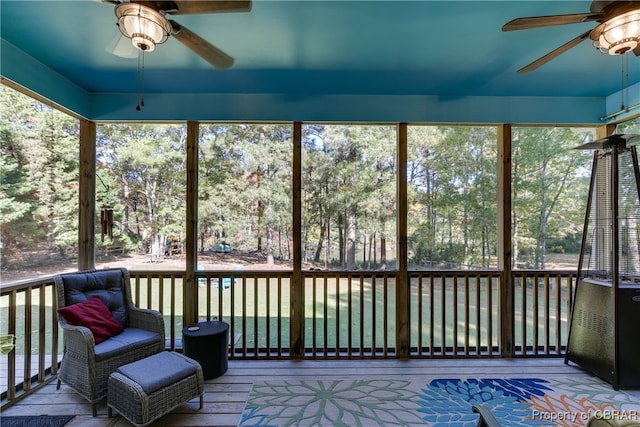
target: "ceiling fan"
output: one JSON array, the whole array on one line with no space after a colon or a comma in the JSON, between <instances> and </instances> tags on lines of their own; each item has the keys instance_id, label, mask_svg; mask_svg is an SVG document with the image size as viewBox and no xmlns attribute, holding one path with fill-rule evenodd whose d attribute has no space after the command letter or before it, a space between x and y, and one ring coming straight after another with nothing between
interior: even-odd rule
<instances>
[{"instance_id":1,"label":"ceiling fan","mask_svg":"<svg viewBox=\"0 0 640 427\"><path fill-rule=\"evenodd\" d=\"M141 51L148 52L154 50L156 45L164 42L170 35L216 68L225 69L233 65L234 59L230 56L184 26L171 19L167 19L165 15L177 15L234 12L249 12L252 7L252 0L231 0L227 1L217 0L171 0L167 1L127 0L102 0L102 2L115 5L115 13L118 20L117 24L123 36L130 40L133 46Z\"/></svg>"},{"instance_id":2,"label":"ceiling fan","mask_svg":"<svg viewBox=\"0 0 640 427\"><path fill-rule=\"evenodd\" d=\"M519 70L518 73L526 73L534 70L582 42L589 37L592 41L595 48L603 52L613 55L619 55L632 51L636 56L640 56L640 1L592 1L590 8L590 12L569 14L517 18L507 23L502 27L502 31L512 31L594 21L600 23L596 27L583 33Z\"/></svg>"}]
</instances>

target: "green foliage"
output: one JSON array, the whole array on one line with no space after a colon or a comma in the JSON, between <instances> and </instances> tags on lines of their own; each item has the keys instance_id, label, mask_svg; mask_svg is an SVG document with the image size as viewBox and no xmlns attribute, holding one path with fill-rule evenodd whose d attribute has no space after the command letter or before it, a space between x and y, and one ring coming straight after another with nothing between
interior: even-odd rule
<instances>
[{"instance_id":1,"label":"green foliage","mask_svg":"<svg viewBox=\"0 0 640 427\"><path fill-rule=\"evenodd\" d=\"M409 129L408 197L409 209L409 230L408 234L410 260L416 268L437 266L445 263L448 268L468 266L490 267L495 261L494 257L496 241L496 209L495 205L497 184L496 153L496 128L484 127L472 127L416 126Z\"/></svg>"},{"instance_id":2,"label":"green foliage","mask_svg":"<svg viewBox=\"0 0 640 427\"><path fill-rule=\"evenodd\" d=\"M616 133L625 134L640 134L640 117L636 117L632 119L619 124L616 127Z\"/></svg>"},{"instance_id":3,"label":"green foliage","mask_svg":"<svg viewBox=\"0 0 640 427\"><path fill-rule=\"evenodd\" d=\"M548 238L547 242L547 246L550 252L559 253L579 253L581 244L582 234L581 232L574 232L565 234L559 233L555 235L559 237L552 237Z\"/></svg>"},{"instance_id":4,"label":"green foliage","mask_svg":"<svg viewBox=\"0 0 640 427\"><path fill-rule=\"evenodd\" d=\"M514 265L530 267L536 269L544 269L549 246L575 253L580 249L575 247L581 233L588 189L592 152L575 150L575 147L593 138L593 130L564 127L535 127L533 128L513 128L513 168L512 179L513 185Z\"/></svg>"},{"instance_id":5,"label":"green foliage","mask_svg":"<svg viewBox=\"0 0 640 427\"><path fill-rule=\"evenodd\" d=\"M325 266L334 263L348 269L354 269L358 266L365 268L376 266L387 266L386 240L391 236L395 237L395 215L396 209L395 186L396 179L395 138L395 129L389 126L373 125L366 126L332 125L308 125L303 128L303 165L302 169L303 239L306 246L313 245L315 252L308 260L317 263L323 261Z\"/></svg>"},{"instance_id":6,"label":"green foliage","mask_svg":"<svg viewBox=\"0 0 640 427\"><path fill-rule=\"evenodd\" d=\"M97 170L96 199L98 207L112 207L114 212L114 227L113 240L105 242L106 250L111 246L128 249L133 248L143 253L163 254L166 243L171 236L184 236L186 175L185 168L186 138L186 126L176 125L123 124L99 125L97 135Z\"/></svg>"},{"instance_id":7,"label":"green foliage","mask_svg":"<svg viewBox=\"0 0 640 427\"><path fill-rule=\"evenodd\" d=\"M0 174L2 178L0 185L0 228L2 232L2 240L5 250L3 255L12 255L19 245L26 247L29 241L20 239L25 233L29 235L37 232L37 226L33 218L30 214L34 208L36 202L32 196L32 188L27 179L23 166L11 151L10 140L11 136L3 131L0 137Z\"/></svg>"},{"instance_id":8,"label":"green foliage","mask_svg":"<svg viewBox=\"0 0 640 427\"><path fill-rule=\"evenodd\" d=\"M20 259L28 250L54 250L63 254L74 253L77 246L77 209L78 134L79 128L77 120L29 98L11 89L0 85L0 105L3 115L0 124L0 169L2 180L0 192L1 234L3 250L2 261L4 266L10 259Z\"/></svg>"},{"instance_id":9,"label":"green foliage","mask_svg":"<svg viewBox=\"0 0 640 427\"><path fill-rule=\"evenodd\" d=\"M242 125L210 125L201 127L199 191L199 224L200 252L213 251L218 243L227 243L237 250L265 252L269 263L273 263L274 258L290 259L291 213L291 166L292 146L290 125Z\"/></svg>"},{"instance_id":10,"label":"green foliage","mask_svg":"<svg viewBox=\"0 0 640 427\"><path fill-rule=\"evenodd\" d=\"M344 268L388 268L395 262L396 239L397 185L396 130L393 125L305 124L302 128L302 167L301 176L302 236L305 261L321 266ZM407 173L408 209L408 254L415 269L430 266L495 268L496 264L497 238L497 138L494 126L411 126L409 130ZM213 251L219 243L229 244L233 250L265 253L268 261L292 259L293 155L291 124L201 124L198 152L198 247L201 252ZM0 87L0 102L4 114L0 123L0 219L4 263L28 250L56 251L66 254L77 251L78 121L5 87ZM185 239L186 183L186 127L182 125L139 124L104 124L97 127L96 208L112 208L114 217L113 238L103 237L97 228L96 243L103 254L136 250L145 253L163 251L169 239ZM514 262L517 267L545 268L547 252L576 253L579 249L592 153L571 149L592 137L593 129L561 127L513 128L512 162ZM636 133L638 118L619 126L619 132Z\"/></svg>"}]
</instances>

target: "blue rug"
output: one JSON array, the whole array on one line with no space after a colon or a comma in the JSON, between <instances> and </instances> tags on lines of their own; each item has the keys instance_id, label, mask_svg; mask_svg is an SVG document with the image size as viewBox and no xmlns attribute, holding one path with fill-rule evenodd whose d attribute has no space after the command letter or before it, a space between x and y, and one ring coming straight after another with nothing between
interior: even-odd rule
<instances>
[{"instance_id":1,"label":"blue rug","mask_svg":"<svg viewBox=\"0 0 640 427\"><path fill-rule=\"evenodd\" d=\"M44 416L4 416L0 415L0 426L5 427L62 427L72 419L74 418L74 415Z\"/></svg>"},{"instance_id":2,"label":"blue rug","mask_svg":"<svg viewBox=\"0 0 640 427\"><path fill-rule=\"evenodd\" d=\"M410 426L477 427L478 416L471 411L472 405L481 404L490 409L503 426L584 426L590 416L621 416L640 420L640 400L625 392L613 390L610 385L597 378L586 377L564 380L532 378L494 378L438 379L426 382L397 380L312 380L255 382L239 423L239 427L262 426L350 426Z\"/></svg>"}]
</instances>

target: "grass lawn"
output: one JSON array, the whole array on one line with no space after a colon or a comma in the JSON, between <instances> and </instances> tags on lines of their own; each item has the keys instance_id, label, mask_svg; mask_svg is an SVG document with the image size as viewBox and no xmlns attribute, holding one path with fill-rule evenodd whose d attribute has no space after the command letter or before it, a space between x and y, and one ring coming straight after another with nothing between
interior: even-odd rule
<instances>
[{"instance_id":1,"label":"grass lawn","mask_svg":"<svg viewBox=\"0 0 640 427\"><path fill-rule=\"evenodd\" d=\"M305 286L305 346L320 348L344 348L395 347L395 283L392 278L385 283L382 279L349 280L345 278L330 277L325 281L307 279ZM451 278L436 281L433 291L424 283L421 292L416 282L412 283L412 293L410 313L411 346L449 347L453 345L475 347L478 343L482 346L498 344L498 307L497 284L492 282L490 290L485 279L468 289L458 284L455 291ZM237 279L232 287L219 289L216 285L217 280L212 280L213 286L200 286L198 290L199 319L221 318L230 324L237 347L278 349L289 347L290 333L290 304L288 279L284 278L279 282L275 279L247 277L244 281ZM549 341L553 346L557 340L555 322L560 324L560 341L565 345L566 339L568 309L564 289L559 311L553 298L545 308L544 292L538 291L537 316L533 315L535 305L533 288L528 287L525 293L527 304L522 304L523 294L519 286L515 293L516 346L521 345L524 336L527 345L533 345L536 332L539 342ZM172 287L169 280L152 279L149 283L142 277L140 289L133 294L140 307L159 309L164 313L167 337L171 337L171 312L175 313L173 336L180 339L182 328L182 280L177 278ZM39 316L46 316L46 325L57 324L52 309L52 292L50 287L44 297L45 305L43 312L34 304L31 315L31 329L28 333L35 339L43 333L46 350L50 345L51 331L39 331ZM17 354L23 353L24 319L25 294L17 293ZM8 331L8 297L1 297L0 302L0 334ZM31 294L31 302L36 305L40 298L37 290ZM33 348L32 354L38 354L39 348ZM489 308L489 289L491 293L491 305Z\"/></svg>"}]
</instances>

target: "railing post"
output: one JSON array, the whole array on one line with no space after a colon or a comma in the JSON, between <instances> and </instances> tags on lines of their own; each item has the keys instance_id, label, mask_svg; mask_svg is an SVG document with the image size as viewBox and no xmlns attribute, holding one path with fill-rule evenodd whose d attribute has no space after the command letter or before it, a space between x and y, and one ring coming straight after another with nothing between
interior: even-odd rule
<instances>
[{"instance_id":1,"label":"railing post","mask_svg":"<svg viewBox=\"0 0 640 427\"><path fill-rule=\"evenodd\" d=\"M499 291L499 302L500 312L499 316L500 344L501 357L513 357L515 353L514 336L515 313L514 306L514 286L512 270L512 231L511 227L512 191L511 153L512 137L510 124L503 124L498 126L498 224L498 267L502 270Z\"/></svg>"},{"instance_id":2,"label":"railing post","mask_svg":"<svg viewBox=\"0 0 640 427\"><path fill-rule=\"evenodd\" d=\"M292 185L293 201L292 223L293 231L293 270L291 283L290 310L291 308L290 339L290 355L292 359L302 359L304 355L305 345L304 346L305 316L304 310L305 304L304 280L302 274L302 239L301 232L302 228L301 205L301 156L302 122L294 122L293 127L293 181Z\"/></svg>"},{"instance_id":3,"label":"railing post","mask_svg":"<svg viewBox=\"0 0 640 427\"><path fill-rule=\"evenodd\" d=\"M409 358L410 352L410 288L408 269L407 246L407 128L407 123L399 123L397 127L397 247L396 305L396 355L403 360Z\"/></svg>"},{"instance_id":4,"label":"railing post","mask_svg":"<svg viewBox=\"0 0 640 427\"><path fill-rule=\"evenodd\" d=\"M187 182L186 189L186 225L185 236L186 267L185 281L183 285L183 325L190 325L198 321L197 291L197 281L195 275L197 268L197 259L198 205L198 153L199 131L199 122L187 121L186 173L186 178Z\"/></svg>"},{"instance_id":5,"label":"railing post","mask_svg":"<svg viewBox=\"0 0 640 427\"><path fill-rule=\"evenodd\" d=\"M78 271L95 269L95 223L96 203L95 199L96 171L96 123L84 119L80 119L79 175L79 201L78 224Z\"/></svg>"}]
</instances>

